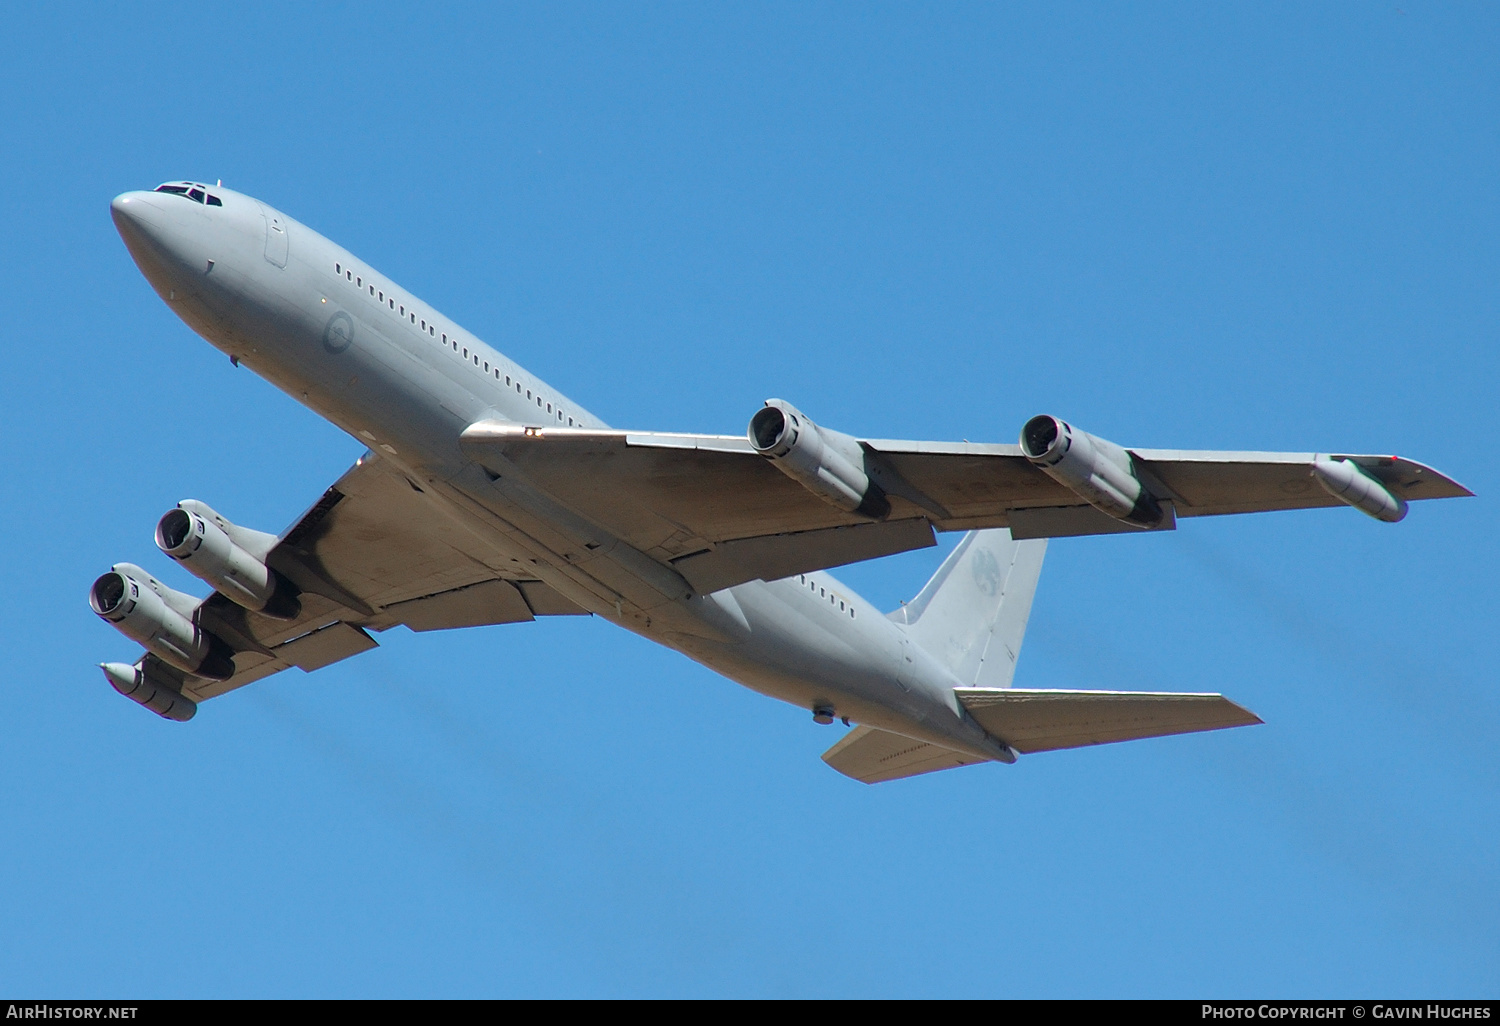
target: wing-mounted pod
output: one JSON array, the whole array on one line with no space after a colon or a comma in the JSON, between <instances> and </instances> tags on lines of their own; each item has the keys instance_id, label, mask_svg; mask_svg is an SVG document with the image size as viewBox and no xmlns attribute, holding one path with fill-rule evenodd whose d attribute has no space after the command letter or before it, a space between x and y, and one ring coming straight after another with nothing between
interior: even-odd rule
<instances>
[{"instance_id":1,"label":"wing-mounted pod","mask_svg":"<svg viewBox=\"0 0 1500 1026\"><path fill-rule=\"evenodd\" d=\"M856 439L842 433L819 427L791 404L779 399L769 399L750 421L748 435L753 448L781 471L827 501L844 509L877 520L890 515L891 507L885 493L871 478L865 468L865 453Z\"/></svg>"},{"instance_id":2,"label":"wing-mounted pod","mask_svg":"<svg viewBox=\"0 0 1500 1026\"><path fill-rule=\"evenodd\" d=\"M1060 419L1045 415L1032 418L1023 427L1020 442L1024 454L1034 465L1094 507L1123 522L1145 529L1161 526L1165 516L1162 506L1138 477L1131 454L1118 445L1078 430Z\"/></svg>"},{"instance_id":3,"label":"wing-mounted pod","mask_svg":"<svg viewBox=\"0 0 1500 1026\"><path fill-rule=\"evenodd\" d=\"M95 581L90 591L90 605L97 614L166 663L189 674L215 680L228 680L235 672L231 649L221 639L199 627L196 616L200 601L192 596L169 588L135 565L121 562Z\"/></svg>"},{"instance_id":4,"label":"wing-mounted pod","mask_svg":"<svg viewBox=\"0 0 1500 1026\"><path fill-rule=\"evenodd\" d=\"M184 695L169 681L157 674L149 672L150 660L145 659L135 666L121 663L104 663L99 665L112 687L121 694L168 719L184 722L192 718L197 712L197 703Z\"/></svg>"},{"instance_id":5,"label":"wing-mounted pod","mask_svg":"<svg viewBox=\"0 0 1500 1026\"><path fill-rule=\"evenodd\" d=\"M1382 483L1351 458L1332 458L1320 455L1313 461L1312 474L1321 486L1333 496L1379 520L1394 523L1403 519L1408 509L1406 500L1394 494Z\"/></svg>"},{"instance_id":6,"label":"wing-mounted pod","mask_svg":"<svg viewBox=\"0 0 1500 1026\"><path fill-rule=\"evenodd\" d=\"M184 500L160 519L155 532L156 545L166 554L231 601L247 609L285 620L295 619L301 611L295 588L266 565L265 558L277 540L274 536L234 525L205 504L194 500Z\"/></svg>"}]
</instances>

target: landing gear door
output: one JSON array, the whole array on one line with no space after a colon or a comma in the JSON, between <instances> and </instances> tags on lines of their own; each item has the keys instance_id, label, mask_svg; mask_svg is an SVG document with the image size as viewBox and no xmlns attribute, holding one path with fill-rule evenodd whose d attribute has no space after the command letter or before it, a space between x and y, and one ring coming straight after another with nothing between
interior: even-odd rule
<instances>
[{"instance_id":1,"label":"landing gear door","mask_svg":"<svg viewBox=\"0 0 1500 1026\"><path fill-rule=\"evenodd\" d=\"M262 206L261 208L266 227L266 238L264 254L266 260L279 268L286 267L289 249L289 243L286 219L281 215Z\"/></svg>"}]
</instances>

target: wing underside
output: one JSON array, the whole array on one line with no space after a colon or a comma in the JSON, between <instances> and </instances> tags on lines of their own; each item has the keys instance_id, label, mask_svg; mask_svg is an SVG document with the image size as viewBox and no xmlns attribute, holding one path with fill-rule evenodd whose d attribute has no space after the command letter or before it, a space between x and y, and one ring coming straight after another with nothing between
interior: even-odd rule
<instances>
[{"instance_id":1,"label":"wing underside","mask_svg":"<svg viewBox=\"0 0 1500 1026\"><path fill-rule=\"evenodd\" d=\"M860 440L871 477L886 486L890 515L877 522L823 500L756 453L746 437L535 428L483 421L464 432L465 451L497 473L521 472L544 490L650 556L675 567L702 592L757 578L771 579L933 544L928 528L945 531L1008 527L1016 539L1140 531L1095 508L1032 464L1016 445ZM1133 449L1134 463L1167 509L1163 529L1184 517L1342 506L1311 474L1315 453L1207 452ZM1398 496L1410 500L1468 495L1468 490L1428 467L1395 456L1337 456L1353 461Z\"/></svg>"},{"instance_id":2,"label":"wing underside","mask_svg":"<svg viewBox=\"0 0 1500 1026\"><path fill-rule=\"evenodd\" d=\"M541 581L527 576L524 567L506 554L489 547L398 470L371 454L361 459L282 535L265 559L269 566L296 586L300 608L297 618L285 621L245 609L214 593L196 611L199 626L227 643L233 652L235 674L224 682L194 677L147 655L141 664L154 676L172 681L185 695L200 702L291 667L309 672L376 647L373 634L400 624L421 631L529 621L543 615L582 615L586 612Z\"/></svg>"}]
</instances>

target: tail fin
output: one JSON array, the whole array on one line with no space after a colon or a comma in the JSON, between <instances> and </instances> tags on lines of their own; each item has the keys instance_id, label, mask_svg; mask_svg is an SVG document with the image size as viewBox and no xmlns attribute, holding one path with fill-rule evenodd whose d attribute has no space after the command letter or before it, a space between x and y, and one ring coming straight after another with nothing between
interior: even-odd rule
<instances>
[{"instance_id":1,"label":"tail fin","mask_svg":"<svg viewBox=\"0 0 1500 1026\"><path fill-rule=\"evenodd\" d=\"M1015 541L1005 528L969 532L913 601L889 615L893 621L907 625L907 633L920 646L951 669L964 687L1009 688L1026 628L1046 548L1046 539Z\"/></svg>"}]
</instances>

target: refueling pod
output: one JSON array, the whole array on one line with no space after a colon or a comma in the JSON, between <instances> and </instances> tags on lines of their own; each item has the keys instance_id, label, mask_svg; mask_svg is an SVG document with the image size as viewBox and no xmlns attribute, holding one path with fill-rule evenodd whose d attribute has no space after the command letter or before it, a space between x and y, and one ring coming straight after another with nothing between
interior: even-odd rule
<instances>
[{"instance_id":1,"label":"refueling pod","mask_svg":"<svg viewBox=\"0 0 1500 1026\"><path fill-rule=\"evenodd\" d=\"M96 613L165 662L190 674L216 680L226 680L234 674L233 653L223 641L199 626L195 614L200 602L194 597L167 587L139 567L122 562L97 579L90 590L90 604Z\"/></svg>"},{"instance_id":2,"label":"refueling pod","mask_svg":"<svg viewBox=\"0 0 1500 1026\"><path fill-rule=\"evenodd\" d=\"M1161 525L1165 514L1160 504L1137 476L1132 455L1120 446L1078 430L1057 418L1043 415L1031 418L1023 427L1020 443L1024 454L1034 465L1094 507L1123 522L1146 529Z\"/></svg>"},{"instance_id":3,"label":"refueling pod","mask_svg":"<svg viewBox=\"0 0 1500 1026\"><path fill-rule=\"evenodd\" d=\"M185 500L159 520L155 534L156 543L162 551L227 598L244 608L280 619L293 619L300 613L300 605L293 587L265 564L264 558L276 541L274 536L238 527L201 502Z\"/></svg>"},{"instance_id":4,"label":"refueling pod","mask_svg":"<svg viewBox=\"0 0 1500 1026\"><path fill-rule=\"evenodd\" d=\"M892 509L885 493L865 471L865 453L857 440L842 433L819 427L791 404L779 399L769 399L749 422L748 437L755 450L788 476L825 500L846 510L875 519L884 519Z\"/></svg>"},{"instance_id":5,"label":"refueling pod","mask_svg":"<svg viewBox=\"0 0 1500 1026\"><path fill-rule=\"evenodd\" d=\"M148 674L143 667L119 663L104 663L99 665L112 687L121 694L168 719L184 722L192 718L197 712L197 703L184 695L166 682Z\"/></svg>"},{"instance_id":6,"label":"refueling pod","mask_svg":"<svg viewBox=\"0 0 1500 1026\"><path fill-rule=\"evenodd\" d=\"M1352 460L1331 458L1319 454L1312 465L1312 473L1320 485L1333 496L1379 520L1394 523L1403 519L1408 509L1406 501L1393 493L1385 486Z\"/></svg>"}]
</instances>

